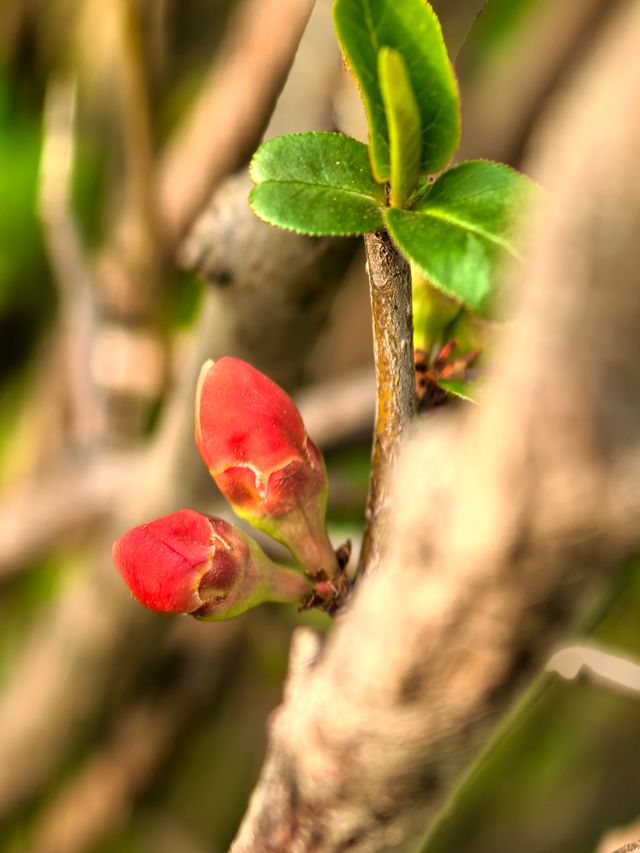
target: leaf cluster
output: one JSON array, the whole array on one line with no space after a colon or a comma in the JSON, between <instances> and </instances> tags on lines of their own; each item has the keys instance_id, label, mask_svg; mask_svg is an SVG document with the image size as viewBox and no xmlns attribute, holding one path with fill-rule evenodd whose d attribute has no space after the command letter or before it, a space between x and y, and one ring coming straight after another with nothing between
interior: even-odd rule
<instances>
[{"instance_id":1,"label":"leaf cluster","mask_svg":"<svg viewBox=\"0 0 640 853\"><path fill-rule=\"evenodd\" d=\"M334 0L334 23L344 57L359 87L369 125L369 146L340 133L301 133L270 139L258 149L249 168L255 185L249 200L258 216L272 224L308 235L354 235L386 229L411 266L435 287L465 308L487 317L494 299L496 263L504 253L516 255L510 232L514 215L528 184L522 176L502 164L479 160L462 163L445 170L460 141L460 103L456 79L435 13L425 0Z\"/></svg>"}]
</instances>

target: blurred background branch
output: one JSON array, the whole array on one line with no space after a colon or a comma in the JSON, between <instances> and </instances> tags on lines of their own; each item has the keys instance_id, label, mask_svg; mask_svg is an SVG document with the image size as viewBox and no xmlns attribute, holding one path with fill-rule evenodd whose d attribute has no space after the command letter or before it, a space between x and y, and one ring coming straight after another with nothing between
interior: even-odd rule
<instances>
[{"instance_id":1,"label":"blurred background branch","mask_svg":"<svg viewBox=\"0 0 640 853\"><path fill-rule=\"evenodd\" d=\"M184 505L220 512L216 491L193 446L192 400L196 377L203 359L229 353L245 357L297 394L311 436L326 450L331 476L331 530L335 543L361 536L373 408L370 317L363 254L353 241L313 240L269 228L254 218L247 205L246 162L262 135L309 129L363 128L332 32L330 0L271 2L212 0L117 0L25 2L0 4L0 534L0 847L5 850L185 853L228 849L260 767L264 721L279 698L291 630L300 623L326 629L323 617L262 609L233 624L215 626L149 616L130 600L110 564L111 540L133 524ZM509 851L515 837L522 852L591 850L610 826L626 827L615 846L638 836L633 820L640 809L632 782L637 774L637 700L578 678L566 684L551 674L553 685L537 703L545 722L525 719L513 769L501 763L494 775L509 787L508 805L486 800L496 780L475 788L458 807L455 827L439 831L437 850ZM632 2L497 0L434 2L458 65L466 117L465 156L503 157L516 164L548 102L593 49L608 18ZM637 660L638 567L631 565L624 587L604 593L597 644ZM437 482L414 506L425 534L443 515L425 510L436 498ZM334 641L355 666L362 635L344 625ZM607 401L626 375L609 353L617 380L602 393ZM576 361L568 336L564 371ZM531 408L549 405L538 392ZM451 765L467 763L454 748ZM562 820L554 812L563 792ZM505 434L510 415L494 431Z\"/></svg>"},{"instance_id":2,"label":"blurred background branch","mask_svg":"<svg viewBox=\"0 0 640 853\"><path fill-rule=\"evenodd\" d=\"M229 34L204 82L189 115L171 141L160 161L158 171L159 197L165 240L173 246L188 229L218 182L225 176L242 166L257 147L289 70L295 52L313 6L313 0L254 0L239 4L229 28Z\"/></svg>"}]
</instances>

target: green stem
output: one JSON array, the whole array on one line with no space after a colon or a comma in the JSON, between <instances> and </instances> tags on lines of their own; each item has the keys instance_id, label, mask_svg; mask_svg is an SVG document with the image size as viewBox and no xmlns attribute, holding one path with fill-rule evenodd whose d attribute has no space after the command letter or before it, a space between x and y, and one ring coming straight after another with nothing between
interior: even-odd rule
<instances>
[{"instance_id":1,"label":"green stem","mask_svg":"<svg viewBox=\"0 0 640 853\"><path fill-rule=\"evenodd\" d=\"M273 602L286 603L299 603L312 592L312 586L306 578L295 570L273 564L272 568L267 577L266 599Z\"/></svg>"}]
</instances>

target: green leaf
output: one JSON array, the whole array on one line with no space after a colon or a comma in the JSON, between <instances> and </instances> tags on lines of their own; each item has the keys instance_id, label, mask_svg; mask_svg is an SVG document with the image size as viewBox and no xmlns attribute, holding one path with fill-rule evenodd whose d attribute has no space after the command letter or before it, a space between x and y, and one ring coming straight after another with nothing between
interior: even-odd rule
<instances>
[{"instance_id":1,"label":"green leaf","mask_svg":"<svg viewBox=\"0 0 640 853\"><path fill-rule=\"evenodd\" d=\"M446 172L425 189L411 211L391 209L386 211L387 228L400 249L434 285L480 315L488 316L496 287L496 270L505 253L517 256L510 238L511 224L530 183L525 177L503 165L486 161L474 161L461 164Z\"/></svg>"},{"instance_id":2,"label":"green leaf","mask_svg":"<svg viewBox=\"0 0 640 853\"><path fill-rule=\"evenodd\" d=\"M413 264L412 267L412 286L413 336L414 348L429 352L436 346L441 346L445 341L446 331L463 310L459 302L446 295L443 291L433 286Z\"/></svg>"},{"instance_id":3,"label":"green leaf","mask_svg":"<svg viewBox=\"0 0 640 853\"><path fill-rule=\"evenodd\" d=\"M250 195L250 202L255 214L268 223L308 235L354 235L374 231L383 227L381 207L384 203L384 190L371 176L366 146L350 137L335 133L299 133L274 138L261 145L255 154L250 166L250 174L256 185Z\"/></svg>"},{"instance_id":4,"label":"green leaf","mask_svg":"<svg viewBox=\"0 0 640 853\"><path fill-rule=\"evenodd\" d=\"M437 385L449 394L477 404L477 391L475 383L469 380L459 379L451 380L438 380Z\"/></svg>"},{"instance_id":5,"label":"green leaf","mask_svg":"<svg viewBox=\"0 0 640 853\"><path fill-rule=\"evenodd\" d=\"M390 48L384 47L379 50L378 61L379 79L389 134L391 186L391 205L400 208L404 207L416 188L420 174L421 136L420 115L405 62L401 54Z\"/></svg>"},{"instance_id":6,"label":"green leaf","mask_svg":"<svg viewBox=\"0 0 640 853\"><path fill-rule=\"evenodd\" d=\"M348 63L358 83L368 118L372 169L375 179L381 182L391 179L389 134L378 72L378 53L381 47L389 47L400 53L405 61L421 118L421 168L424 173L432 173L444 167L458 145L460 133L459 97L454 73L449 60L438 20L430 5L423 0L336 0L334 7L334 21L337 34Z\"/></svg>"}]
</instances>

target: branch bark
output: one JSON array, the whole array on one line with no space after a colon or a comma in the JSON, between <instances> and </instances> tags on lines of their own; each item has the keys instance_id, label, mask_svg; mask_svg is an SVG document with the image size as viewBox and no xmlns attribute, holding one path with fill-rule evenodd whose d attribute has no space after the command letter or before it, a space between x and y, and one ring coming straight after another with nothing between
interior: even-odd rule
<instances>
[{"instance_id":1,"label":"branch bark","mask_svg":"<svg viewBox=\"0 0 640 853\"><path fill-rule=\"evenodd\" d=\"M359 574L377 569L387 535L390 504L389 481L394 472L401 438L416 410L416 402L413 355L413 332L410 267L393 244L386 232L377 232L364 237L370 288L373 328L374 356L377 392L374 437L364 534L358 569Z\"/></svg>"},{"instance_id":2,"label":"branch bark","mask_svg":"<svg viewBox=\"0 0 640 853\"><path fill-rule=\"evenodd\" d=\"M524 680L534 671L580 604L586 589L639 548L640 483L640 279L636 260L640 210L640 185L632 179L640 146L640 67L635 60L640 32L640 5L623 3L583 73L542 130L530 170L551 191L553 200L540 198L525 227L527 266L510 270L511 284L519 288L514 322L506 333L482 405L471 413L456 411L418 430L400 459L390 540L379 569L364 582L322 651L316 638L302 633L293 647L294 672L283 702L270 723L270 744L263 771L233 849L234 853L277 851L381 851L401 846L438 813L460 776Z\"/></svg>"}]
</instances>

